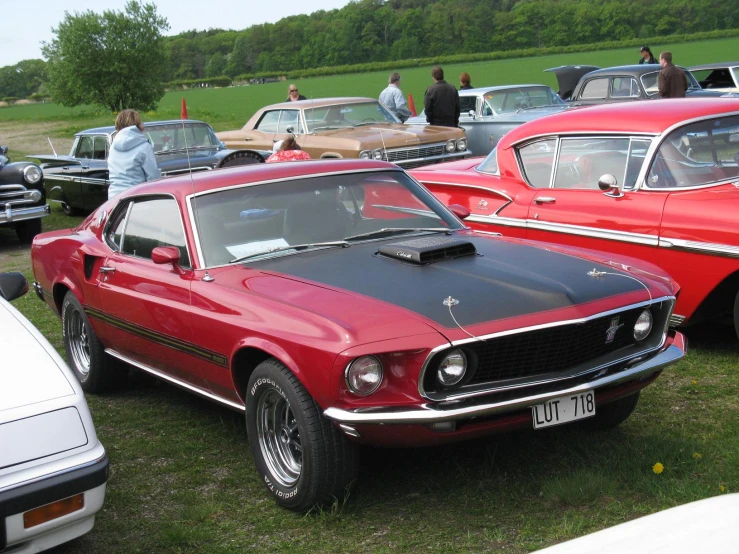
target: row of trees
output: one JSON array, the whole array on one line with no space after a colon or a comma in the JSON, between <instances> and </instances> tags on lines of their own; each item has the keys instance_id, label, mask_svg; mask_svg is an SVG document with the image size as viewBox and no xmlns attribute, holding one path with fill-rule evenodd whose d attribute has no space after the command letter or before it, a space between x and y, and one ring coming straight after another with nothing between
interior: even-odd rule
<instances>
[{"instance_id":1,"label":"row of trees","mask_svg":"<svg viewBox=\"0 0 739 554\"><path fill-rule=\"evenodd\" d=\"M123 11L68 13L55 30L55 38L42 49L49 63L34 59L0 69L0 97L28 97L31 93L48 92L55 101L68 105L95 103L117 110L123 107L152 108L163 93L163 83L226 76L273 74L283 71L449 55L571 45L685 33L739 28L739 3L722 0L498 0L354 0L341 9L284 18L273 24L256 25L242 31L192 31L164 38L169 23L157 14L155 5L130 0Z\"/></svg>"}]
</instances>

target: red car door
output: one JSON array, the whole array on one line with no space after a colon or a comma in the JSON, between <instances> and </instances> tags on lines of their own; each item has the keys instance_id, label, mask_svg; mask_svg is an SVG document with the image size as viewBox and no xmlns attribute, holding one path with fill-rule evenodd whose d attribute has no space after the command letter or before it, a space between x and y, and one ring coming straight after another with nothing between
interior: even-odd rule
<instances>
[{"instance_id":1,"label":"red car door","mask_svg":"<svg viewBox=\"0 0 739 554\"><path fill-rule=\"evenodd\" d=\"M93 316L106 322L110 333L106 333L115 351L129 359L187 382L191 381L187 368L193 356L190 305L190 285L193 273L189 268L189 261L179 209L173 198L149 198L144 200L130 203L124 215L112 214L123 218L119 227L123 232L111 238L120 247L106 258L98 273L98 294ZM180 266L176 267L172 264L155 264L151 258L151 251L158 246L176 246L181 250Z\"/></svg>"}]
</instances>

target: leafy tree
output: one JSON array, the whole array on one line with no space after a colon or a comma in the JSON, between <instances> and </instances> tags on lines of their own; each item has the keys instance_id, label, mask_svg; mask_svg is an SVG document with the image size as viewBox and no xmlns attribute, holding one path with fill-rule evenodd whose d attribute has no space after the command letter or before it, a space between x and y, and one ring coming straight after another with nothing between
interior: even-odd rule
<instances>
[{"instance_id":1,"label":"leafy tree","mask_svg":"<svg viewBox=\"0 0 739 554\"><path fill-rule=\"evenodd\" d=\"M117 111L127 108L146 110L154 109L164 93L163 82L166 76L167 62L162 33L170 28L167 20L157 14L155 4L144 4L131 0L125 5L124 12L104 11L102 15L89 11L72 15L66 12L63 20L54 31L55 37L50 43L44 43L43 54L48 58L49 90L53 101L69 106L85 104L98 104Z\"/></svg>"},{"instance_id":2,"label":"leafy tree","mask_svg":"<svg viewBox=\"0 0 739 554\"><path fill-rule=\"evenodd\" d=\"M206 65L206 69L205 69L207 77L216 77L224 75L227 63L226 57L219 52L215 52L209 59Z\"/></svg>"}]
</instances>

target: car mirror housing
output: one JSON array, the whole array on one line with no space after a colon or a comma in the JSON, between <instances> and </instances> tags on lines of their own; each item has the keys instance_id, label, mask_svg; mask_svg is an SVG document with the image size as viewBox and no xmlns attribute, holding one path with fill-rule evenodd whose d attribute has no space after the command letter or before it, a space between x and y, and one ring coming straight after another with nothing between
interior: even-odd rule
<instances>
[{"instance_id":1,"label":"car mirror housing","mask_svg":"<svg viewBox=\"0 0 739 554\"><path fill-rule=\"evenodd\" d=\"M28 290L28 284L24 275L19 272L0 273L0 296L6 300L11 301L24 295Z\"/></svg>"},{"instance_id":2,"label":"car mirror housing","mask_svg":"<svg viewBox=\"0 0 739 554\"><path fill-rule=\"evenodd\" d=\"M622 185L617 181L616 177L611 174L605 174L600 177L598 184L601 191L603 191L605 195L616 198L623 197Z\"/></svg>"},{"instance_id":3,"label":"car mirror housing","mask_svg":"<svg viewBox=\"0 0 739 554\"><path fill-rule=\"evenodd\" d=\"M468 115L473 119L475 119L476 115L475 110L469 110Z\"/></svg>"},{"instance_id":4,"label":"car mirror housing","mask_svg":"<svg viewBox=\"0 0 739 554\"><path fill-rule=\"evenodd\" d=\"M463 206L459 204L452 204L447 207L460 219L464 220L471 215L470 210Z\"/></svg>"},{"instance_id":5,"label":"car mirror housing","mask_svg":"<svg viewBox=\"0 0 739 554\"><path fill-rule=\"evenodd\" d=\"M170 264L177 266L180 259L180 252L177 247L169 246L164 247L157 247L152 250L151 258L154 263L159 265Z\"/></svg>"}]
</instances>

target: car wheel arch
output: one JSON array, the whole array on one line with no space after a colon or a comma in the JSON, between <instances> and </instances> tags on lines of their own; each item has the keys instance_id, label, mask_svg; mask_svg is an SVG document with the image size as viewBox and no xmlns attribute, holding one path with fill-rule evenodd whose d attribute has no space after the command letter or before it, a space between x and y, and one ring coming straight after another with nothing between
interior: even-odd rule
<instances>
[{"instance_id":1,"label":"car wheel arch","mask_svg":"<svg viewBox=\"0 0 739 554\"><path fill-rule=\"evenodd\" d=\"M320 159L344 159L342 158L344 157L337 153L330 152L326 152L326 153L321 154Z\"/></svg>"},{"instance_id":2,"label":"car wheel arch","mask_svg":"<svg viewBox=\"0 0 739 554\"><path fill-rule=\"evenodd\" d=\"M61 314L62 305L65 297L68 291L73 289L67 284L65 283L55 283L52 291L54 304L58 313ZM75 293L76 297L78 295Z\"/></svg>"},{"instance_id":3,"label":"car wheel arch","mask_svg":"<svg viewBox=\"0 0 739 554\"><path fill-rule=\"evenodd\" d=\"M690 314L680 314L688 316L686 322L692 324L726 315L726 306L733 306L739 293L739 271L735 271L722 279L701 301L697 308Z\"/></svg>"}]
</instances>

